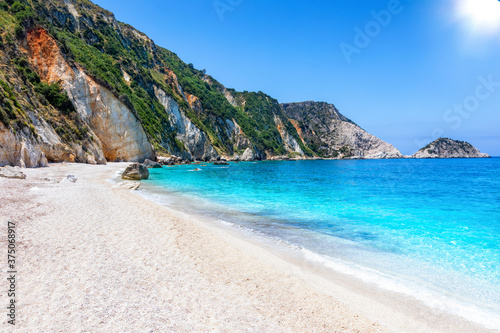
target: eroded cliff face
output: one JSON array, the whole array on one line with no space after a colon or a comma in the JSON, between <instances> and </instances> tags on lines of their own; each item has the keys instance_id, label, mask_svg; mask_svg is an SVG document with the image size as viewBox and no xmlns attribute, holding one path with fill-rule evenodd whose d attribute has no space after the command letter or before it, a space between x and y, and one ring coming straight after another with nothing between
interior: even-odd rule
<instances>
[{"instance_id":1,"label":"eroded cliff face","mask_svg":"<svg viewBox=\"0 0 500 333\"><path fill-rule=\"evenodd\" d=\"M22 129L15 125L7 127L0 121L0 165L12 165L24 167L37 167L46 166L48 162L61 162L65 161L72 162L90 163L93 164L106 162L101 150L91 140L85 139L78 141L74 141L71 139L64 141L40 114L49 112L49 107L43 105L37 104L37 101L28 90L22 94L17 96L22 102L18 104L22 109L17 112L24 112L26 116L26 122ZM11 75L10 79L15 86L17 83L15 78ZM30 106L28 102L34 103Z\"/></svg>"},{"instance_id":2,"label":"eroded cliff face","mask_svg":"<svg viewBox=\"0 0 500 333\"><path fill-rule=\"evenodd\" d=\"M290 134L283 122L290 120L282 115L279 103L275 100L275 105L271 104L273 100L268 95L266 99L269 105L266 106L262 105L261 112L267 113L271 113L271 121L268 126L274 126L279 133L280 137L279 142L285 152L284 156L272 150L259 150L245 134L234 118L231 120L226 120L231 133L230 137L234 144L234 150L240 153L235 155L235 158L247 161L252 160L277 159L290 156L297 158L304 158L305 154L294 136ZM233 89L228 89L219 83L214 85L213 80L207 76L204 80L218 90L232 106L246 112L247 101L245 95L234 91Z\"/></svg>"},{"instance_id":3,"label":"eroded cliff face","mask_svg":"<svg viewBox=\"0 0 500 333\"><path fill-rule=\"evenodd\" d=\"M250 141L244 133L238 123L233 119L226 119L226 129L229 137L233 143L233 147L234 151L238 152L242 152L248 149L252 146Z\"/></svg>"},{"instance_id":4,"label":"eroded cliff face","mask_svg":"<svg viewBox=\"0 0 500 333\"><path fill-rule=\"evenodd\" d=\"M49 162L74 162L92 164L105 164L106 160L103 155L101 146L91 141L86 140L80 143L72 142L63 142L61 138L49 124L35 112L29 112L29 115L36 129L37 137L36 145L32 147L38 147L44 154L47 158Z\"/></svg>"},{"instance_id":5,"label":"eroded cliff face","mask_svg":"<svg viewBox=\"0 0 500 333\"><path fill-rule=\"evenodd\" d=\"M391 145L368 133L350 120L342 115L338 111L333 105L319 102L304 102L300 103L281 104L285 114L289 118L303 142L316 151L323 157L332 158L362 158L367 159L390 158L400 158L404 156L395 148Z\"/></svg>"},{"instance_id":6,"label":"eroded cliff face","mask_svg":"<svg viewBox=\"0 0 500 333\"><path fill-rule=\"evenodd\" d=\"M23 167L42 167L47 166L48 162L44 153L37 144L38 143L33 141L29 133L22 133L14 134L13 131L7 128L0 121L0 166L9 165Z\"/></svg>"},{"instance_id":7,"label":"eroded cliff face","mask_svg":"<svg viewBox=\"0 0 500 333\"><path fill-rule=\"evenodd\" d=\"M36 19L19 23L15 38L7 29L0 31L0 38L14 42L0 44L0 87L0 106L4 108L6 101L14 105L9 114L0 114L0 120L5 125L0 132L0 163L35 166L64 161L91 163L104 163L108 161L140 161L146 158L154 159L153 144L159 154L169 153L191 160L210 160L219 158L249 160L289 158L384 158L401 157L400 153L392 146L367 133L337 111L331 104L310 102L280 105L278 101L262 92L240 92L225 87L214 78L184 62L174 53L155 45L151 39L127 24L116 21L113 14L89 2L67 0L32 1L21 4L34 13ZM66 93L55 92L65 101L67 94L74 107L64 107L48 98L49 88L32 75L34 69L44 83L57 83ZM15 13L8 4L9 11L0 12L15 23Z\"/></svg>"},{"instance_id":8,"label":"eroded cliff face","mask_svg":"<svg viewBox=\"0 0 500 333\"><path fill-rule=\"evenodd\" d=\"M296 139L291 136L286 130L282 120L278 116L274 115L274 121L280 134L283 141L283 144L286 150L290 153L294 153L299 155L303 157L304 153L300 147Z\"/></svg>"},{"instance_id":9,"label":"eroded cliff face","mask_svg":"<svg viewBox=\"0 0 500 333\"><path fill-rule=\"evenodd\" d=\"M179 155L185 159L194 160L199 160L208 161L212 159L216 159L219 155L212 145L207 135L194 125L192 121L181 111L177 102L172 97L168 95L161 89L157 87L154 87L156 96L170 117L171 126L176 130L176 139L184 145L184 149L176 149L172 147L168 147L171 154ZM197 106L195 96L189 96L187 99L195 110Z\"/></svg>"},{"instance_id":10,"label":"eroded cliff face","mask_svg":"<svg viewBox=\"0 0 500 333\"><path fill-rule=\"evenodd\" d=\"M490 156L486 154L482 153L476 148L469 143L461 141L454 140L447 138L439 138L425 147L419 150L419 151L410 157L415 158L420 158L424 159L429 158L489 158Z\"/></svg>"},{"instance_id":11,"label":"eroded cliff face","mask_svg":"<svg viewBox=\"0 0 500 333\"><path fill-rule=\"evenodd\" d=\"M50 83L59 82L72 101L80 117L88 124L95 141L87 150L89 151L87 162L94 160L100 163L104 162L102 157L109 161L141 161L147 158L154 158L153 150L139 120L122 102L107 89L96 82L77 66L70 66L61 53L55 41L44 29L38 28L28 32L26 42L24 46L29 59L43 81Z\"/></svg>"}]
</instances>

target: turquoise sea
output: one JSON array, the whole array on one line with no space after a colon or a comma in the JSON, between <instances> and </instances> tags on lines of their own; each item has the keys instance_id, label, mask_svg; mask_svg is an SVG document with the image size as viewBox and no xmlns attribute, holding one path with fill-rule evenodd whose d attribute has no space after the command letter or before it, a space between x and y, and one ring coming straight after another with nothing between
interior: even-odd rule
<instances>
[{"instance_id":1,"label":"turquoise sea","mask_svg":"<svg viewBox=\"0 0 500 333\"><path fill-rule=\"evenodd\" d=\"M150 169L150 179L144 183L144 193L175 209L202 215L223 222L227 222L296 248L311 262L353 276L382 288L412 296L434 307L462 316L491 328L500 328L500 158L486 159L294 161L276 161L232 163L228 166L191 165ZM198 167L202 171L192 171Z\"/></svg>"}]
</instances>

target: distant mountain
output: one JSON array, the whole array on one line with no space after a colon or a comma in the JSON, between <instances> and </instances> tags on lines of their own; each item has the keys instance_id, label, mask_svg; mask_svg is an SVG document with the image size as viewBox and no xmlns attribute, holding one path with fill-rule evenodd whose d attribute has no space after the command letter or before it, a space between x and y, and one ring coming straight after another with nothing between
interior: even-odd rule
<instances>
[{"instance_id":1,"label":"distant mountain","mask_svg":"<svg viewBox=\"0 0 500 333\"><path fill-rule=\"evenodd\" d=\"M226 88L210 76L179 59L176 54L158 46L149 38L129 25L117 21L113 14L86 0L0 0L0 165L41 166L51 162L68 161L86 163L104 163L108 161L139 161L159 155L176 155L191 160L208 160L220 158L250 160L282 157L307 158L393 158L402 156L394 147L367 133L338 112L333 105L312 102L284 104L261 92L240 92Z\"/></svg>"},{"instance_id":2,"label":"distant mountain","mask_svg":"<svg viewBox=\"0 0 500 333\"><path fill-rule=\"evenodd\" d=\"M466 142L454 140L447 138L439 138L425 147L419 150L419 151L410 157L415 158L489 158L490 156L481 152L470 144Z\"/></svg>"}]
</instances>

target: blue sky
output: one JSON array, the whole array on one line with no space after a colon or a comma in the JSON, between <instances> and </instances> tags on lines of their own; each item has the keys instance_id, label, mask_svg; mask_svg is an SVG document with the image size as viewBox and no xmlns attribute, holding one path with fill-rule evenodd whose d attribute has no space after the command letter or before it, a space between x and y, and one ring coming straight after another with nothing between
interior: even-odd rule
<instances>
[{"instance_id":1,"label":"blue sky","mask_svg":"<svg viewBox=\"0 0 500 333\"><path fill-rule=\"evenodd\" d=\"M326 1L218 0L191 0L187 1L157 0L136 1L95 0L98 5L115 13L116 19L130 24L151 37L155 43L176 53L187 63L193 63L197 69L204 69L224 85L238 90L263 91L282 102L323 101L335 104L339 110L369 132L394 145L405 154L411 154L439 136L468 141L484 152L500 157L500 31L491 25L478 27L479 22L500 22L492 13L500 13L500 2L493 0L419 0L363 1L341 0ZM487 10L476 11L477 7L459 7L459 2L480 3L490 6Z\"/></svg>"}]
</instances>

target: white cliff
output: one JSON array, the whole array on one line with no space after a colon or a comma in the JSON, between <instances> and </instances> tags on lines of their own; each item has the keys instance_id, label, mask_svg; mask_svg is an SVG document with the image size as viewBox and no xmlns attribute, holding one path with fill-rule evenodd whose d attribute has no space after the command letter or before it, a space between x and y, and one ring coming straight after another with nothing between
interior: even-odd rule
<instances>
[{"instance_id":1,"label":"white cliff","mask_svg":"<svg viewBox=\"0 0 500 333\"><path fill-rule=\"evenodd\" d=\"M109 161L139 161L148 158L154 158L154 151L140 122L130 109L107 89L96 82L91 78L79 67L69 65L60 52L55 41L42 29L36 29L27 34L26 51L31 62L38 71L41 78L48 83L59 82L67 93L74 105L79 115L88 125L91 130L97 146L90 149L94 151L102 149L102 155ZM93 159L100 159L99 152Z\"/></svg>"},{"instance_id":2,"label":"white cliff","mask_svg":"<svg viewBox=\"0 0 500 333\"><path fill-rule=\"evenodd\" d=\"M297 142L295 138L288 133L285 127L281 118L275 115L274 117L274 121L276 125L281 137L283 141L284 148L289 152L298 154L302 156L304 155L304 153L300 147L299 143Z\"/></svg>"},{"instance_id":3,"label":"white cliff","mask_svg":"<svg viewBox=\"0 0 500 333\"><path fill-rule=\"evenodd\" d=\"M210 160L219 156L217 152L212 145L207 135L197 127L193 123L184 113L179 107L179 106L175 99L168 95L161 89L155 86L154 89L156 96L165 109L169 116L171 125L176 130L176 139L180 141L185 147L185 151L180 153L184 154L186 158L198 160ZM179 154L179 152L170 152Z\"/></svg>"},{"instance_id":4,"label":"white cliff","mask_svg":"<svg viewBox=\"0 0 500 333\"><path fill-rule=\"evenodd\" d=\"M9 165L23 167L42 167L47 166L48 161L44 153L37 144L37 142L33 142L29 134L23 132L14 134L12 130L7 128L0 121L0 166L4 166Z\"/></svg>"}]
</instances>

